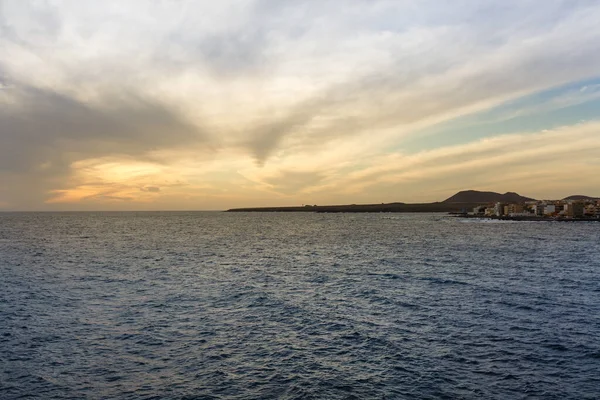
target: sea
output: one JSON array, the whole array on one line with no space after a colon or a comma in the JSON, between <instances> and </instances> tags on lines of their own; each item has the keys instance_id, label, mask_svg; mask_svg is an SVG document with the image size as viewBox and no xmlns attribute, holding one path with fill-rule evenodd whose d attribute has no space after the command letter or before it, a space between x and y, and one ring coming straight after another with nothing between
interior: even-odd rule
<instances>
[{"instance_id":1,"label":"sea","mask_svg":"<svg viewBox=\"0 0 600 400\"><path fill-rule=\"evenodd\" d=\"M521 222L463 219L440 214L356 214L179 212L84 212L76 213L0 213L0 399L600 399L600 222Z\"/></svg>"}]
</instances>

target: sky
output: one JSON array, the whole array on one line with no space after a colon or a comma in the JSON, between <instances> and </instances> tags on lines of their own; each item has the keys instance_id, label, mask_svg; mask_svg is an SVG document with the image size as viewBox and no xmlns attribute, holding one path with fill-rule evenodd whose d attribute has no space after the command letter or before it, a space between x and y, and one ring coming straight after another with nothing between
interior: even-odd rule
<instances>
[{"instance_id":1,"label":"sky","mask_svg":"<svg viewBox=\"0 0 600 400\"><path fill-rule=\"evenodd\" d=\"M251 1L121 0L88 1L0 0L0 210L214 210L251 206L441 201L462 189L513 191L537 199L556 199L575 194L600 196L600 4L595 0L452 0L255 0Z\"/></svg>"}]
</instances>

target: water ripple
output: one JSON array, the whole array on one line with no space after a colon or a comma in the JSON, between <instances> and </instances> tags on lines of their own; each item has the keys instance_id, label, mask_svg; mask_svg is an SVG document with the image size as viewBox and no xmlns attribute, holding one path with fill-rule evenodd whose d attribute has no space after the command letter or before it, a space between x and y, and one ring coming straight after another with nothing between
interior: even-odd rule
<instances>
[{"instance_id":1,"label":"water ripple","mask_svg":"<svg viewBox=\"0 0 600 400\"><path fill-rule=\"evenodd\" d=\"M482 399L577 399L598 397L600 361L600 232L594 224L477 224L431 215L155 213L0 213L0 398L85 399L245 399L268 398L291 399Z\"/></svg>"}]
</instances>

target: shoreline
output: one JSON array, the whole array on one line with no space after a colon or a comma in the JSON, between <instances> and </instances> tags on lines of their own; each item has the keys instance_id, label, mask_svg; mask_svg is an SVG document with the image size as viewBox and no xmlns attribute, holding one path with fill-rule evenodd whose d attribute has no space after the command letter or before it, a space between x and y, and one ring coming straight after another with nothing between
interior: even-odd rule
<instances>
[{"instance_id":1,"label":"shoreline","mask_svg":"<svg viewBox=\"0 0 600 400\"><path fill-rule=\"evenodd\" d=\"M325 205L321 206L317 205L293 206L283 207L259 207L237 208L227 210L224 212L302 212L325 213L404 213L428 213L432 212L449 213L461 213L478 205L480 203L450 203L436 202L434 203L391 203L369 204L331 205Z\"/></svg>"},{"instance_id":2,"label":"shoreline","mask_svg":"<svg viewBox=\"0 0 600 400\"><path fill-rule=\"evenodd\" d=\"M525 216L486 216L472 215L456 213L450 213L451 216L455 218L475 219L490 220L510 221L533 222L600 222L600 218L586 217L569 218L559 217L547 217Z\"/></svg>"}]
</instances>

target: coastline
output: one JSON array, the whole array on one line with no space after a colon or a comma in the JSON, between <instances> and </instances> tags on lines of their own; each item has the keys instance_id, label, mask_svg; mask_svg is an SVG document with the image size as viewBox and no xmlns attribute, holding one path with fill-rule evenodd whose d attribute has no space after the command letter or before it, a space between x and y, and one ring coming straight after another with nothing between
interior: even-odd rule
<instances>
[{"instance_id":1,"label":"coastline","mask_svg":"<svg viewBox=\"0 0 600 400\"><path fill-rule=\"evenodd\" d=\"M510 221L553 222L581 222L600 221L600 198L580 195L574 195L558 200L536 200L532 198L522 196L514 192L507 192L503 194L492 192L484 192L473 190L465 190L457 193L444 201L427 203L407 203L399 202L370 204L312 205L292 206L249 207L228 209L224 212L301 212L324 213L445 213L455 216L466 218L494 219Z\"/></svg>"},{"instance_id":2,"label":"coastline","mask_svg":"<svg viewBox=\"0 0 600 400\"><path fill-rule=\"evenodd\" d=\"M471 209L480 203L450 203L436 202L434 203L392 203L370 204L332 205L326 205L322 206L316 205L281 207L260 207L238 208L226 210L225 212L304 212L327 213L379 213L383 212L388 213L417 213L421 212L426 213L436 212L449 213L461 213Z\"/></svg>"},{"instance_id":3,"label":"coastline","mask_svg":"<svg viewBox=\"0 0 600 400\"><path fill-rule=\"evenodd\" d=\"M576 217L572 218L556 217L547 217L525 216L487 216L473 215L458 213L450 213L452 217L459 218L471 219L490 220L513 221L530 222L600 222L600 218L587 217Z\"/></svg>"}]
</instances>

